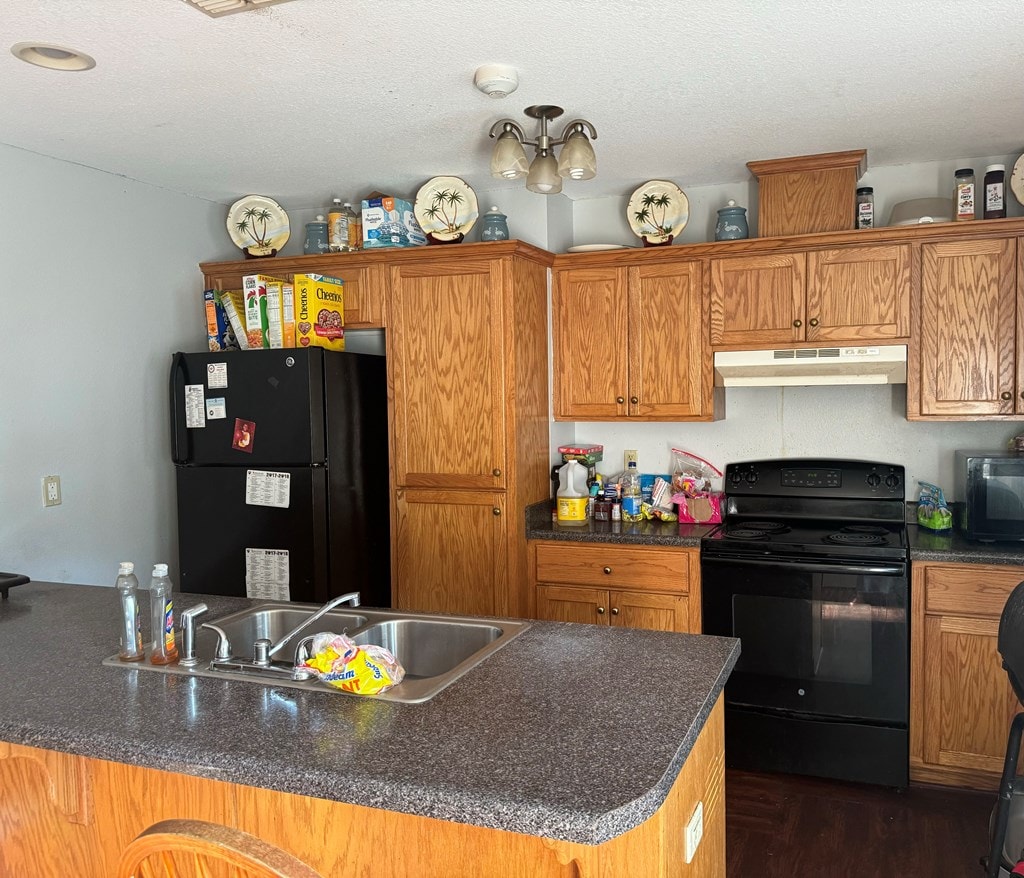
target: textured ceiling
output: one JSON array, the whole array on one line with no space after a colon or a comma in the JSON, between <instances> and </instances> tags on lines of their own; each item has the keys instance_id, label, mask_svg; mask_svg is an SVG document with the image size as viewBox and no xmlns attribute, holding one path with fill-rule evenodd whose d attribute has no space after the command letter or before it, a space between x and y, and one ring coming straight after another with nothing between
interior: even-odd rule
<instances>
[{"instance_id":1,"label":"textured ceiling","mask_svg":"<svg viewBox=\"0 0 1024 878\"><path fill-rule=\"evenodd\" d=\"M688 187L747 179L747 160L866 147L870 166L1013 153L1024 144L1024 82L1019 61L1024 29L1019 0L863 0L857 4L798 0L661 4L631 0L584 2L464 0L451 4L354 0L301 0L214 20L176 0L3 0L0 15L0 142L226 204L249 192L270 195L290 209L321 206L333 194L356 198L373 188L411 196L431 175L458 174L478 190L523 186L490 178L488 127L507 115L536 131L521 110L533 103L555 103L597 127L598 176L589 182L567 182L564 191L571 199L627 194L646 179L667 178ZM84 73L58 73L19 62L6 48L22 40L64 44L93 55L97 68ZM476 66L499 60L519 69L520 89L502 101L483 96L471 84Z\"/></svg>"}]
</instances>

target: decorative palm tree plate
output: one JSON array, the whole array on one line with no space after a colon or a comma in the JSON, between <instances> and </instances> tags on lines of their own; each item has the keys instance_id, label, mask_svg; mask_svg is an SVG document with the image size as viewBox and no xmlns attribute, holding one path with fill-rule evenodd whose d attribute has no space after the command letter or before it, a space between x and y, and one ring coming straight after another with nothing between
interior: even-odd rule
<instances>
[{"instance_id":1,"label":"decorative palm tree plate","mask_svg":"<svg viewBox=\"0 0 1024 878\"><path fill-rule=\"evenodd\" d=\"M667 244L682 231L688 220L688 199L682 190L672 182L655 180L646 183L637 188L630 197L627 208L627 220L633 232L647 243L654 244Z\"/></svg>"},{"instance_id":2,"label":"decorative palm tree plate","mask_svg":"<svg viewBox=\"0 0 1024 878\"><path fill-rule=\"evenodd\" d=\"M287 214L276 201L267 197L256 195L249 195L238 200L230 208L227 219L227 230L233 242L249 256L271 256L280 251L288 240L290 235L290 228Z\"/></svg>"},{"instance_id":3,"label":"decorative palm tree plate","mask_svg":"<svg viewBox=\"0 0 1024 878\"><path fill-rule=\"evenodd\" d=\"M438 176L427 181L417 192L414 205L414 214L422 229L429 239L449 243L462 241L479 217L477 197L471 187L460 178L448 176Z\"/></svg>"}]
</instances>

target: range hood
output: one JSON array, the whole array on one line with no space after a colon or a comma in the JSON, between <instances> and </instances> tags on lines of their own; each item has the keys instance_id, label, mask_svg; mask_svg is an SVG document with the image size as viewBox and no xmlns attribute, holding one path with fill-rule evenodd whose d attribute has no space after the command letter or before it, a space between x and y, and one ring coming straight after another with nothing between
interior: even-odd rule
<instances>
[{"instance_id":1,"label":"range hood","mask_svg":"<svg viewBox=\"0 0 1024 878\"><path fill-rule=\"evenodd\" d=\"M774 350L717 352L714 356L715 386L781 386L906 383L907 348L903 345L809 348Z\"/></svg>"}]
</instances>

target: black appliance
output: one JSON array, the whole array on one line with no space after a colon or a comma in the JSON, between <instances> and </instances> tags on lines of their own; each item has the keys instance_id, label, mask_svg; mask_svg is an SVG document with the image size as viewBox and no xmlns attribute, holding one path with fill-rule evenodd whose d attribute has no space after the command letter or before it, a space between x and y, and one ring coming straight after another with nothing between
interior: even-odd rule
<instances>
[{"instance_id":1,"label":"black appliance","mask_svg":"<svg viewBox=\"0 0 1024 878\"><path fill-rule=\"evenodd\" d=\"M347 591L360 591L365 605L390 606L390 561L386 363L381 355L298 348L235 352L174 354L170 373L172 457L176 469L180 584L182 591L318 602Z\"/></svg>"},{"instance_id":2,"label":"black appliance","mask_svg":"<svg viewBox=\"0 0 1024 878\"><path fill-rule=\"evenodd\" d=\"M1013 451L958 451L954 455L954 489L959 515L958 524L967 539L983 541L1024 541L1024 454Z\"/></svg>"},{"instance_id":3,"label":"black appliance","mask_svg":"<svg viewBox=\"0 0 1024 878\"><path fill-rule=\"evenodd\" d=\"M739 637L743 652L725 690L727 765L734 768L780 771L903 787L909 783L909 557L905 523L904 470L901 466L860 461L817 459L781 459L730 464L726 467L723 524L701 541L703 632Z\"/></svg>"}]
</instances>

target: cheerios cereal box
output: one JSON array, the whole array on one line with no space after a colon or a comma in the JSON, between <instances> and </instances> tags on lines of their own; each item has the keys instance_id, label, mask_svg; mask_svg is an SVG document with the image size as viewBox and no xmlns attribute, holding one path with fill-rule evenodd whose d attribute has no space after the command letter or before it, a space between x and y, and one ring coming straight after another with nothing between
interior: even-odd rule
<instances>
[{"instance_id":1,"label":"cheerios cereal box","mask_svg":"<svg viewBox=\"0 0 1024 878\"><path fill-rule=\"evenodd\" d=\"M330 350L341 351L345 348L344 335L343 279L311 273L307 274L295 274L293 279L296 347L318 346Z\"/></svg>"}]
</instances>

